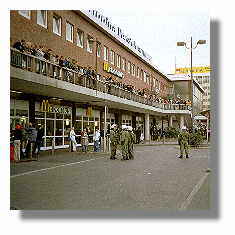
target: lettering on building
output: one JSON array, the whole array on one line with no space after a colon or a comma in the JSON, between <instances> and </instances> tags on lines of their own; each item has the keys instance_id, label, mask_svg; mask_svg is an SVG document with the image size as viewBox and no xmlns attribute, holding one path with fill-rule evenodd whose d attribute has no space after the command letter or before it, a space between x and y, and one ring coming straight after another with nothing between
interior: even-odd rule
<instances>
[{"instance_id":1,"label":"lettering on building","mask_svg":"<svg viewBox=\"0 0 235 235\"><path fill-rule=\"evenodd\" d=\"M131 49L135 52L140 55L149 62L150 62L152 61L152 57L149 55L142 49L140 47L136 45L136 42L129 37L124 34L120 28L115 26L110 22L108 18L99 13L98 11L94 10L84 10L86 11L81 11L85 14L91 19L94 21L98 22L100 26L101 26L109 32L110 32L116 36L119 40L125 44L129 45Z\"/></svg>"},{"instance_id":2,"label":"lettering on building","mask_svg":"<svg viewBox=\"0 0 235 235\"><path fill-rule=\"evenodd\" d=\"M211 68L209 67L192 67L192 72L195 73L209 73L211 70ZM184 68L176 68L176 74L183 74L190 73L191 69L191 68L186 67Z\"/></svg>"},{"instance_id":3,"label":"lettering on building","mask_svg":"<svg viewBox=\"0 0 235 235\"><path fill-rule=\"evenodd\" d=\"M124 78L124 74L121 72L115 69L114 70L111 66L110 67L108 63L104 63L103 66L104 71L108 72L109 73L113 74L121 78Z\"/></svg>"},{"instance_id":4,"label":"lettering on building","mask_svg":"<svg viewBox=\"0 0 235 235\"><path fill-rule=\"evenodd\" d=\"M58 106L50 104L48 100L43 100L41 103L40 107L40 111L43 112L61 113L62 114L71 114L71 108L69 107L62 106Z\"/></svg>"}]
</instances>

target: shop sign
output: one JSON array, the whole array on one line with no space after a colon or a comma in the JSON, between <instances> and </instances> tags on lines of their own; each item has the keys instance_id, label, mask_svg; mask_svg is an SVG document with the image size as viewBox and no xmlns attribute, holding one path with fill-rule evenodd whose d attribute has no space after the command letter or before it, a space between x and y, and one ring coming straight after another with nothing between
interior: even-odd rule
<instances>
[{"instance_id":1,"label":"shop sign","mask_svg":"<svg viewBox=\"0 0 235 235\"><path fill-rule=\"evenodd\" d=\"M86 110L86 116L91 117L93 113L93 111L92 107L88 107Z\"/></svg>"},{"instance_id":2,"label":"shop sign","mask_svg":"<svg viewBox=\"0 0 235 235\"><path fill-rule=\"evenodd\" d=\"M109 73L113 74L121 78L125 77L124 76L123 73L115 69L114 70L111 66L110 67L108 63L104 63L103 66L104 71L108 72Z\"/></svg>"},{"instance_id":3,"label":"shop sign","mask_svg":"<svg viewBox=\"0 0 235 235\"><path fill-rule=\"evenodd\" d=\"M102 14L95 10L81 10L81 12L82 12L92 20L95 22L104 29L111 34L125 45L129 47L132 51L136 53L146 60L147 62L151 62L152 61L152 57L145 52L147 51L145 51L136 44L135 40L134 40L122 32L121 28L116 26L110 22L108 18L102 15Z\"/></svg>"},{"instance_id":4,"label":"shop sign","mask_svg":"<svg viewBox=\"0 0 235 235\"><path fill-rule=\"evenodd\" d=\"M192 67L192 71L194 73L209 73L211 70L211 68L209 67ZM176 68L176 74L183 74L190 73L191 69L191 68L187 68L188 67L184 68Z\"/></svg>"},{"instance_id":5,"label":"shop sign","mask_svg":"<svg viewBox=\"0 0 235 235\"><path fill-rule=\"evenodd\" d=\"M52 104L50 104L48 100L43 100L40 107L40 111L43 112L61 113L62 114L71 114L71 109L70 107L60 106L56 106Z\"/></svg>"}]
</instances>

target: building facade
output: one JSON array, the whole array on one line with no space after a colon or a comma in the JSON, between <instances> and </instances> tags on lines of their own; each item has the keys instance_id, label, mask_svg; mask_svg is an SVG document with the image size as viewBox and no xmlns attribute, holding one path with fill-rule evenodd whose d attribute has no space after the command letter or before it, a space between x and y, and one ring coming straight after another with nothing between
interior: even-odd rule
<instances>
[{"instance_id":1,"label":"building facade","mask_svg":"<svg viewBox=\"0 0 235 235\"><path fill-rule=\"evenodd\" d=\"M31 122L44 125L44 149L51 149L53 140L56 148L62 148L68 146L68 132L73 125L77 134L78 144L80 140L80 132L87 126L90 130L90 141L92 145L92 135L97 127L107 133L112 123L130 125L136 128L140 126L145 135L145 139L149 141L149 126L153 121L158 123L162 128L169 125L170 115L178 116L181 127L184 123L184 117L189 116L191 111L185 106L181 105L166 106L162 103L158 103L150 99L152 94L166 98L172 86L171 80L157 69L151 62L151 57L142 49L138 47L136 42L124 35L120 28L114 26L103 16L96 11L84 11L22 10L10 12L11 28L10 32L11 62L10 94L11 104L10 110L11 130L18 121L25 127ZM66 68L55 62L13 48L15 43L22 40L32 48L41 48L44 52L50 49L52 58L66 59L76 64L83 71ZM123 88L124 85L134 87L134 90L129 91ZM147 94L140 96L136 91L144 90ZM94 75L90 76L83 72L88 71L94 71ZM113 83L108 83L106 79L111 79Z\"/></svg>"}]
</instances>

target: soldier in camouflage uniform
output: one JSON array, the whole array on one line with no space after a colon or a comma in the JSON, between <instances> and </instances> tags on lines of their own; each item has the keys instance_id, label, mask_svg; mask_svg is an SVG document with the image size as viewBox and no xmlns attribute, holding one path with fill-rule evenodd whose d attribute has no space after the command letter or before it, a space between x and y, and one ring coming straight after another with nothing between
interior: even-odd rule
<instances>
[{"instance_id":1,"label":"soldier in camouflage uniform","mask_svg":"<svg viewBox=\"0 0 235 235\"><path fill-rule=\"evenodd\" d=\"M189 158L188 154L188 150L189 134L187 131L185 126L182 127L182 132L180 134L178 138L178 143L180 146L180 157L178 158L183 158L183 154L185 150L186 158Z\"/></svg>"},{"instance_id":2,"label":"soldier in camouflage uniform","mask_svg":"<svg viewBox=\"0 0 235 235\"><path fill-rule=\"evenodd\" d=\"M124 157L120 160L129 160L129 141L130 137L128 136L130 136L128 130L127 131L127 126L123 125L122 126L122 130L120 136L120 141L122 149L122 157Z\"/></svg>"},{"instance_id":3,"label":"soldier in camouflage uniform","mask_svg":"<svg viewBox=\"0 0 235 235\"><path fill-rule=\"evenodd\" d=\"M129 159L133 160L134 158L134 144L136 141L136 135L135 135L131 126L129 126L128 129L129 136L128 145L128 151Z\"/></svg>"},{"instance_id":4,"label":"soldier in camouflage uniform","mask_svg":"<svg viewBox=\"0 0 235 235\"><path fill-rule=\"evenodd\" d=\"M110 136L110 140L111 154L110 159L113 160L117 159L116 157L116 153L117 147L119 143L119 133L117 129L117 125L115 124L114 123L111 127Z\"/></svg>"}]
</instances>

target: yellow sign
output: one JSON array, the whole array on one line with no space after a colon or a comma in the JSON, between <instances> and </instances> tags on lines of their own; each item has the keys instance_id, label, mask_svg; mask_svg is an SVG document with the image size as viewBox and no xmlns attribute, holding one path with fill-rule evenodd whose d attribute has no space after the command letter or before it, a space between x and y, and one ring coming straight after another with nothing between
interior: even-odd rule
<instances>
[{"instance_id":1,"label":"yellow sign","mask_svg":"<svg viewBox=\"0 0 235 235\"><path fill-rule=\"evenodd\" d=\"M50 110L50 105L48 100L43 100L40 107L40 111L43 112L49 112Z\"/></svg>"},{"instance_id":2,"label":"yellow sign","mask_svg":"<svg viewBox=\"0 0 235 235\"><path fill-rule=\"evenodd\" d=\"M211 68L209 67L192 67L192 72L195 73L207 73L211 71ZM190 73L191 68L176 68L176 69L175 73L178 74L183 74Z\"/></svg>"},{"instance_id":3,"label":"yellow sign","mask_svg":"<svg viewBox=\"0 0 235 235\"><path fill-rule=\"evenodd\" d=\"M114 70L111 66L110 67L108 63L103 63L103 67L104 71L105 71L109 73L113 74L121 78L125 77L123 76L125 75L121 72L115 69Z\"/></svg>"},{"instance_id":4,"label":"yellow sign","mask_svg":"<svg viewBox=\"0 0 235 235\"><path fill-rule=\"evenodd\" d=\"M92 111L93 113L92 107L88 107L86 110L86 116L91 117L92 115Z\"/></svg>"}]
</instances>

